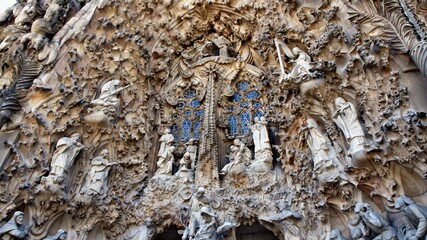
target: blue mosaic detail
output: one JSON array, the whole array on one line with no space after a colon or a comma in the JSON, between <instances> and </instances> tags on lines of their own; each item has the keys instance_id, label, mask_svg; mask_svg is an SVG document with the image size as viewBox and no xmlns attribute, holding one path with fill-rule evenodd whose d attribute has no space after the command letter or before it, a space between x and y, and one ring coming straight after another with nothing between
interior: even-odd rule
<instances>
[{"instance_id":1,"label":"blue mosaic detail","mask_svg":"<svg viewBox=\"0 0 427 240\"><path fill-rule=\"evenodd\" d=\"M229 124L229 129L230 135L236 135L237 133L237 120L236 116L232 115L231 115L228 120Z\"/></svg>"},{"instance_id":2,"label":"blue mosaic detail","mask_svg":"<svg viewBox=\"0 0 427 240\"><path fill-rule=\"evenodd\" d=\"M250 106L249 102L244 102L239 105L243 108L246 107L248 107Z\"/></svg>"},{"instance_id":3,"label":"blue mosaic detail","mask_svg":"<svg viewBox=\"0 0 427 240\"><path fill-rule=\"evenodd\" d=\"M189 107L195 108L199 107L201 104L200 100L196 99L194 100L192 100L189 105L191 106Z\"/></svg>"},{"instance_id":4,"label":"blue mosaic detail","mask_svg":"<svg viewBox=\"0 0 427 240\"><path fill-rule=\"evenodd\" d=\"M189 89L185 92L183 96L188 99L192 98L196 96L196 90L191 88L192 89Z\"/></svg>"},{"instance_id":5,"label":"blue mosaic detail","mask_svg":"<svg viewBox=\"0 0 427 240\"><path fill-rule=\"evenodd\" d=\"M234 93L233 97L232 95L232 100L235 102L239 102L242 98L241 94L239 93Z\"/></svg>"},{"instance_id":6,"label":"blue mosaic detail","mask_svg":"<svg viewBox=\"0 0 427 240\"><path fill-rule=\"evenodd\" d=\"M242 134L246 134L250 133L250 129L249 127L251 123L251 117L250 113L246 112L243 112L241 115L241 132Z\"/></svg>"},{"instance_id":7,"label":"blue mosaic detail","mask_svg":"<svg viewBox=\"0 0 427 240\"><path fill-rule=\"evenodd\" d=\"M183 121L182 128L182 135L181 140L185 142L186 142L190 139L191 125L191 124L190 120L187 119Z\"/></svg>"},{"instance_id":8,"label":"blue mosaic detail","mask_svg":"<svg viewBox=\"0 0 427 240\"><path fill-rule=\"evenodd\" d=\"M178 126L175 124L170 127L171 133L174 137L176 139L178 139Z\"/></svg>"},{"instance_id":9,"label":"blue mosaic detail","mask_svg":"<svg viewBox=\"0 0 427 240\"><path fill-rule=\"evenodd\" d=\"M253 90L251 91L246 94L246 98L251 99L257 99L260 95L257 91Z\"/></svg>"},{"instance_id":10,"label":"blue mosaic detail","mask_svg":"<svg viewBox=\"0 0 427 240\"><path fill-rule=\"evenodd\" d=\"M196 116L203 116L204 112L204 110L199 110L196 112Z\"/></svg>"},{"instance_id":11,"label":"blue mosaic detail","mask_svg":"<svg viewBox=\"0 0 427 240\"><path fill-rule=\"evenodd\" d=\"M241 91L245 91L249 88L250 84L248 81L239 81L241 82L237 83L237 88Z\"/></svg>"},{"instance_id":12,"label":"blue mosaic detail","mask_svg":"<svg viewBox=\"0 0 427 240\"><path fill-rule=\"evenodd\" d=\"M259 117L259 118L263 116L263 112L259 111L257 111L254 116L255 117Z\"/></svg>"},{"instance_id":13,"label":"blue mosaic detail","mask_svg":"<svg viewBox=\"0 0 427 240\"><path fill-rule=\"evenodd\" d=\"M200 129L201 121L199 120L195 122L193 128L193 138L195 139L199 139L200 137Z\"/></svg>"}]
</instances>

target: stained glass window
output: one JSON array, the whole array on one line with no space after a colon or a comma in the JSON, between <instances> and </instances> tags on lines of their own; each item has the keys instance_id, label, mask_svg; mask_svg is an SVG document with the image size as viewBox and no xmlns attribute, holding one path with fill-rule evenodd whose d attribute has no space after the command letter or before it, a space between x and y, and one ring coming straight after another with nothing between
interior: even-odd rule
<instances>
[{"instance_id":1,"label":"stained glass window","mask_svg":"<svg viewBox=\"0 0 427 240\"><path fill-rule=\"evenodd\" d=\"M201 120L199 120L195 122L193 128L193 138L195 139L199 139L200 137L200 130Z\"/></svg>"},{"instance_id":2,"label":"stained glass window","mask_svg":"<svg viewBox=\"0 0 427 240\"><path fill-rule=\"evenodd\" d=\"M191 124L190 120L186 119L183 121L182 128L182 135L181 140L185 142L187 142L190 138L191 128Z\"/></svg>"},{"instance_id":3,"label":"stained glass window","mask_svg":"<svg viewBox=\"0 0 427 240\"><path fill-rule=\"evenodd\" d=\"M234 92L232 96L228 99L228 103L226 105L226 115L227 113L229 135L232 136L239 134L246 135L251 133L250 127L253 123L253 118L263 116L262 108L263 106L261 99L260 100L261 95L259 91L255 89L256 85L246 80L242 80L237 82L234 86Z\"/></svg>"}]
</instances>

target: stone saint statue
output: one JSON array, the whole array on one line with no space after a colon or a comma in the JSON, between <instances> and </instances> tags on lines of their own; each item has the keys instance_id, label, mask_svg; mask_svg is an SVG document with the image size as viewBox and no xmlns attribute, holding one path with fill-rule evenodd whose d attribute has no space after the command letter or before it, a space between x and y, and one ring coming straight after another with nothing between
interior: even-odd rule
<instances>
[{"instance_id":1,"label":"stone saint statue","mask_svg":"<svg viewBox=\"0 0 427 240\"><path fill-rule=\"evenodd\" d=\"M101 91L101 92L98 98L93 100L91 103L94 106L100 106L108 109L110 112L113 111L115 112L115 109L119 102L119 100L117 96L117 94L120 88L118 88L120 85L120 80L112 80L107 82L102 86Z\"/></svg>"},{"instance_id":2,"label":"stone saint statue","mask_svg":"<svg viewBox=\"0 0 427 240\"><path fill-rule=\"evenodd\" d=\"M50 236L43 239L46 240L66 240L67 238L67 232L65 230L61 229L53 236Z\"/></svg>"},{"instance_id":3,"label":"stone saint statue","mask_svg":"<svg viewBox=\"0 0 427 240\"><path fill-rule=\"evenodd\" d=\"M335 122L342 131L344 135L350 146L349 153L350 157L359 151L363 151L363 145L365 142L365 135L357 116L357 112L355 107L352 103L348 102L339 96L335 101L336 112L332 116Z\"/></svg>"},{"instance_id":4,"label":"stone saint statue","mask_svg":"<svg viewBox=\"0 0 427 240\"><path fill-rule=\"evenodd\" d=\"M118 164L116 163L110 163L108 159L109 151L105 149L101 151L100 155L96 157L91 161L91 165L88 174L88 183L83 191L86 194L92 196L98 196L103 194L108 190L107 181L108 177L108 173L112 165Z\"/></svg>"},{"instance_id":5,"label":"stone saint statue","mask_svg":"<svg viewBox=\"0 0 427 240\"><path fill-rule=\"evenodd\" d=\"M172 169L174 157L173 153L176 147L172 146L172 145L174 141L174 137L173 136L170 132L170 128L167 128L164 135L162 135L159 141L160 143L160 148L157 156L158 156L156 176L157 175L159 174L172 175Z\"/></svg>"},{"instance_id":6,"label":"stone saint statue","mask_svg":"<svg viewBox=\"0 0 427 240\"><path fill-rule=\"evenodd\" d=\"M30 227L31 226L25 226L23 223L24 217L24 213L20 211L16 211L10 220L3 225L0 229L0 235L2 240L24 239L25 239L29 231Z\"/></svg>"},{"instance_id":7,"label":"stone saint statue","mask_svg":"<svg viewBox=\"0 0 427 240\"><path fill-rule=\"evenodd\" d=\"M230 161L230 162L223 167L221 171L221 175L226 175L233 171L234 172L239 172L244 171L244 170L250 163L252 156L252 154L249 148L247 148L245 144L240 140L239 139L235 139L233 143L234 144L230 146L230 153L228 157Z\"/></svg>"},{"instance_id":8,"label":"stone saint statue","mask_svg":"<svg viewBox=\"0 0 427 240\"><path fill-rule=\"evenodd\" d=\"M175 174L179 177L185 178L189 180L192 179L193 173L192 169L191 168L192 163L191 156L189 152L186 152L179 162L180 166L180 167L177 173Z\"/></svg>"},{"instance_id":9,"label":"stone saint statue","mask_svg":"<svg viewBox=\"0 0 427 240\"><path fill-rule=\"evenodd\" d=\"M385 239L390 240L397 240L397 233L395 229L391 226L389 222L380 215L373 211L369 204L365 203L357 202L354 208L355 213L359 215L366 226L374 232L378 234L373 240L381 240Z\"/></svg>"},{"instance_id":10,"label":"stone saint statue","mask_svg":"<svg viewBox=\"0 0 427 240\"><path fill-rule=\"evenodd\" d=\"M314 171L321 184L329 182L335 182L337 179L346 180L344 173L343 175L344 168L341 163L338 159L336 154L334 150L327 139L321 131L318 125L314 119L308 118L306 121L306 135L307 143L311 151L314 165Z\"/></svg>"},{"instance_id":11,"label":"stone saint statue","mask_svg":"<svg viewBox=\"0 0 427 240\"><path fill-rule=\"evenodd\" d=\"M264 117L258 118L260 117L255 117L254 121L254 125L250 126L253 134L253 138L255 149L255 155L260 152L264 151L265 150L271 150L270 140L269 140L267 128L267 122Z\"/></svg>"},{"instance_id":12,"label":"stone saint statue","mask_svg":"<svg viewBox=\"0 0 427 240\"><path fill-rule=\"evenodd\" d=\"M197 147L195 139L191 138L188 142L187 144L186 151L190 154L190 158L192 162L191 165L191 170L194 171L195 171L195 167L197 155Z\"/></svg>"},{"instance_id":13,"label":"stone saint statue","mask_svg":"<svg viewBox=\"0 0 427 240\"><path fill-rule=\"evenodd\" d=\"M80 134L76 133L71 135L71 137L64 137L58 140L55 151L52 158L51 164L51 169L48 178L53 178L54 182L59 183L65 179L68 169L72 166L75 159L79 153L79 151L85 147L79 142L80 138Z\"/></svg>"},{"instance_id":14,"label":"stone saint statue","mask_svg":"<svg viewBox=\"0 0 427 240\"><path fill-rule=\"evenodd\" d=\"M189 237L191 238L190 239L198 240L216 240L217 238L217 226L216 215L213 213L211 211L208 207L202 207L200 211L201 216L197 232L194 238Z\"/></svg>"},{"instance_id":15,"label":"stone saint statue","mask_svg":"<svg viewBox=\"0 0 427 240\"><path fill-rule=\"evenodd\" d=\"M411 199L405 196L399 196L396 200L394 206L395 208L400 210L406 214L404 215L408 218L412 225L416 227L416 231L410 231L404 236L411 240L423 239L426 237L427 229L427 207L418 205ZM408 235L409 232L409 237Z\"/></svg>"},{"instance_id":16,"label":"stone saint statue","mask_svg":"<svg viewBox=\"0 0 427 240\"><path fill-rule=\"evenodd\" d=\"M200 187L195 194L191 197L190 202L189 215L190 215L189 232L190 239L194 239L194 237L201 221L201 209L204 207L209 207L210 203L210 202L206 195L205 194L205 189L202 187Z\"/></svg>"}]
</instances>

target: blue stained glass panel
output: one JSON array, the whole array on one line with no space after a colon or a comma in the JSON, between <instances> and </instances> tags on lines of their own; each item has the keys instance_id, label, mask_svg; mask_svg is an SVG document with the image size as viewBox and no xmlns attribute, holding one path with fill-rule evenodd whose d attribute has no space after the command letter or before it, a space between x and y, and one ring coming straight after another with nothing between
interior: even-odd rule
<instances>
[{"instance_id":1,"label":"blue stained glass panel","mask_svg":"<svg viewBox=\"0 0 427 240\"><path fill-rule=\"evenodd\" d=\"M246 134L250 132L249 126L250 126L251 121L251 117L250 113L246 112L243 112L241 115L241 132L242 134Z\"/></svg>"},{"instance_id":2,"label":"blue stained glass panel","mask_svg":"<svg viewBox=\"0 0 427 240\"><path fill-rule=\"evenodd\" d=\"M255 108L259 108L263 106L262 105L260 102L255 102L254 105Z\"/></svg>"},{"instance_id":3,"label":"blue stained glass panel","mask_svg":"<svg viewBox=\"0 0 427 240\"><path fill-rule=\"evenodd\" d=\"M236 116L232 115L231 115L228 120L229 124L229 127L230 135L236 135L237 133L237 120Z\"/></svg>"},{"instance_id":4,"label":"blue stained glass panel","mask_svg":"<svg viewBox=\"0 0 427 240\"><path fill-rule=\"evenodd\" d=\"M239 102L240 101L242 97L240 93L234 93L233 97L232 95L232 100L235 102Z\"/></svg>"},{"instance_id":5,"label":"blue stained glass panel","mask_svg":"<svg viewBox=\"0 0 427 240\"><path fill-rule=\"evenodd\" d=\"M229 112L233 112L235 110L234 106L229 106L228 109Z\"/></svg>"},{"instance_id":6,"label":"blue stained glass panel","mask_svg":"<svg viewBox=\"0 0 427 240\"><path fill-rule=\"evenodd\" d=\"M199 139L200 137L200 127L201 121L199 120L195 122L193 128L193 138L195 139Z\"/></svg>"},{"instance_id":7,"label":"blue stained glass panel","mask_svg":"<svg viewBox=\"0 0 427 240\"><path fill-rule=\"evenodd\" d=\"M246 98L251 99L257 99L260 95L257 91L253 90L251 91L246 94Z\"/></svg>"},{"instance_id":8,"label":"blue stained glass panel","mask_svg":"<svg viewBox=\"0 0 427 240\"><path fill-rule=\"evenodd\" d=\"M204 110L198 110L196 113L197 116L202 116L204 114Z\"/></svg>"},{"instance_id":9,"label":"blue stained glass panel","mask_svg":"<svg viewBox=\"0 0 427 240\"><path fill-rule=\"evenodd\" d=\"M178 139L178 126L175 124L174 124L170 127L171 133L174 137L176 139Z\"/></svg>"},{"instance_id":10,"label":"blue stained glass panel","mask_svg":"<svg viewBox=\"0 0 427 240\"><path fill-rule=\"evenodd\" d=\"M250 84L248 81L241 81L237 84L237 88L242 91L245 91L249 88Z\"/></svg>"},{"instance_id":11,"label":"blue stained glass panel","mask_svg":"<svg viewBox=\"0 0 427 240\"><path fill-rule=\"evenodd\" d=\"M191 116L192 112L191 110L187 110L184 112L185 116Z\"/></svg>"},{"instance_id":12,"label":"blue stained glass panel","mask_svg":"<svg viewBox=\"0 0 427 240\"><path fill-rule=\"evenodd\" d=\"M262 117L263 115L264 114L260 111L257 111L254 116L255 117Z\"/></svg>"},{"instance_id":13,"label":"blue stained glass panel","mask_svg":"<svg viewBox=\"0 0 427 240\"><path fill-rule=\"evenodd\" d=\"M196 99L194 101L193 99L190 103L190 107L195 108L199 107L201 104L200 100Z\"/></svg>"},{"instance_id":14,"label":"blue stained glass panel","mask_svg":"<svg viewBox=\"0 0 427 240\"><path fill-rule=\"evenodd\" d=\"M191 127L191 123L190 120L187 119L183 121L182 128L182 135L181 140L185 142L189 140L190 138Z\"/></svg>"},{"instance_id":15,"label":"blue stained glass panel","mask_svg":"<svg viewBox=\"0 0 427 240\"><path fill-rule=\"evenodd\" d=\"M243 108L244 107L248 107L250 105L249 102L244 102L239 105Z\"/></svg>"},{"instance_id":16,"label":"blue stained glass panel","mask_svg":"<svg viewBox=\"0 0 427 240\"><path fill-rule=\"evenodd\" d=\"M188 99L191 98L195 97L196 95L196 90L192 88L190 89L189 89L185 92L183 96Z\"/></svg>"}]
</instances>

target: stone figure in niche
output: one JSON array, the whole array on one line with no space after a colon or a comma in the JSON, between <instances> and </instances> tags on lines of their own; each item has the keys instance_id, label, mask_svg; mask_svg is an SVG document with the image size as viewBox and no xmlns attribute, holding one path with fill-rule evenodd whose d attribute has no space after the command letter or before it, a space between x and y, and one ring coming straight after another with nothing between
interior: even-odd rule
<instances>
[{"instance_id":1,"label":"stone figure in niche","mask_svg":"<svg viewBox=\"0 0 427 240\"><path fill-rule=\"evenodd\" d=\"M335 104L336 110L332 116L335 122L342 131L346 139L350 146L349 148L348 154L354 159L358 157L361 153L364 157L364 152L365 134L359 121L357 116L357 112L355 107L352 103L348 102L342 98L339 97L335 99Z\"/></svg>"},{"instance_id":2,"label":"stone figure in niche","mask_svg":"<svg viewBox=\"0 0 427 240\"><path fill-rule=\"evenodd\" d=\"M90 113L85 119L90 122L95 123L99 123L103 122L106 123L110 121L116 114L117 109L119 105L120 101L117 95L119 92L128 87L128 86L124 87L120 87L120 80L112 80L107 82L102 86L100 94L98 98L94 100L90 103L92 107L88 110Z\"/></svg>"},{"instance_id":3,"label":"stone figure in niche","mask_svg":"<svg viewBox=\"0 0 427 240\"><path fill-rule=\"evenodd\" d=\"M0 235L2 240L23 239L25 239L29 231L30 227L31 226L25 226L23 222L24 220L24 213L20 211L16 211L10 220L3 225L0 229Z\"/></svg>"},{"instance_id":4,"label":"stone figure in niche","mask_svg":"<svg viewBox=\"0 0 427 240\"><path fill-rule=\"evenodd\" d=\"M75 159L79 153L84 147L79 141L80 139L80 134L76 133L71 135L71 137L64 137L58 140L55 151L52 158L51 165L51 169L49 174L47 178L53 182L51 183L61 183L65 179L67 171L72 166Z\"/></svg>"},{"instance_id":5,"label":"stone figure in niche","mask_svg":"<svg viewBox=\"0 0 427 240\"><path fill-rule=\"evenodd\" d=\"M416 231L407 231L405 237L410 240L423 239L426 237L427 229L427 207L418 205L411 199L405 196L399 196L396 200L394 206L397 209L405 213L405 215L411 223L412 225L416 227Z\"/></svg>"},{"instance_id":6,"label":"stone figure in niche","mask_svg":"<svg viewBox=\"0 0 427 240\"><path fill-rule=\"evenodd\" d=\"M206 195L205 194L205 189L202 187L200 187L195 194L191 197L190 202L189 215L190 213L190 221L188 229L189 231L189 235L190 239L193 239L195 235L201 221L201 209L204 207L209 207L210 203L210 202Z\"/></svg>"},{"instance_id":7,"label":"stone figure in niche","mask_svg":"<svg viewBox=\"0 0 427 240\"><path fill-rule=\"evenodd\" d=\"M67 232L65 230L61 229L53 236L50 236L43 239L46 240L66 240L67 238Z\"/></svg>"},{"instance_id":8,"label":"stone figure in niche","mask_svg":"<svg viewBox=\"0 0 427 240\"><path fill-rule=\"evenodd\" d=\"M353 219L348 222L350 230L351 230L351 235L352 239L369 240L370 240L370 234L371 234L370 230L364 223L361 217L362 216L357 215L355 219Z\"/></svg>"},{"instance_id":9,"label":"stone figure in niche","mask_svg":"<svg viewBox=\"0 0 427 240\"><path fill-rule=\"evenodd\" d=\"M108 177L108 173L112 165L118 164L114 162L110 163L108 157L109 153L107 149L101 151L100 155L92 159L90 168L88 173L87 184L83 190L84 193L90 196L98 196L103 194L108 191L107 181Z\"/></svg>"},{"instance_id":10,"label":"stone figure in niche","mask_svg":"<svg viewBox=\"0 0 427 240\"><path fill-rule=\"evenodd\" d=\"M266 119L264 117L258 118L260 117L255 117L254 121L254 125L250 126L253 134L253 138L255 149L255 157L254 162L251 163L250 167L250 171L263 172L271 170L272 166L273 155L272 153L270 141L268 136L267 123Z\"/></svg>"},{"instance_id":11,"label":"stone figure in niche","mask_svg":"<svg viewBox=\"0 0 427 240\"><path fill-rule=\"evenodd\" d=\"M229 157L230 162L223 167L221 171L222 176L223 175L227 175L233 172L238 171L236 172L244 171L245 167L248 166L251 160L252 155L250 149L246 147L246 146L241 140L237 139L235 139L233 143L234 144L230 146L230 153L228 157Z\"/></svg>"},{"instance_id":12,"label":"stone figure in niche","mask_svg":"<svg viewBox=\"0 0 427 240\"><path fill-rule=\"evenodd\" d=\"M393 240L397 240L397 233L395 229L391 226L389 222L380 215L373 211L369 204L365 203L357 202L354 208L354 212L360 216L362 220L366 227L379 235L374 238L374 240L380 240L384 239Z\"/></svg>"},{"instance_id":13,"label":"stone figure in niche","mask_svg":"<svg viewBox=\"0 0 427 240\"><path fill-rule=\"evenodd\" d=\"M156 175L172 175L172 170L174 158L173 154L176 147L172 146L174 139L173 135L170 133L170 129L166 129L165 134L161 136L160 140L160 148L157 156L158 156L157 166L158 168L156 172Z\"/></svg>"},{"instance_id":14,"label":"stone figure in niche","mask_svg":"<svg viewBox=\"0 0 427 240\"><path fill-rule=\"evenodd\" d=\"M187 180L191 180L193 176L193 171L191 168L192 163L191 156L189 152L186 152L179 162L180 166L180 167L177 173L175 174L179 177L186 178Z\"/></svg>"},{"instance_id":15,"label":"stone figure in niche","mask_svg":"<svg viewBox=\"0 0 427 240\"><path fill-rule=\"evenodd\" d=\"M319 127L315 120L309 117L306 121L306 136L307 143L311 151L314 165L314 172L319 180L321 184L329 183L338 181L339 179L344 180L346 179L345 175L343 174L344 168L341 163L338 159L336 154L334 150L327 139L319 128Z\"/></svg>"},{"instance_id":16,"label":"stone figure in niche","mask_svg":"<svg viewBox=\"0 0 427 240\"><path fill-rule=\"evenodd\" d=\"M330 232L329 236L329 240L348 240L347 238L343 236L341 230L339 229L334 229Z\"/></svg>"},{"instance_id":17,"label":"stone figure in niche","mask_svg":"<svg viewBox=\"0 0 427 240\"><path fill-rule=\"evenodd\" d=\"M191 165L191 170L194 171L195 171L195 167L197 155L197 149L196 140L192 138L188 141L187 145L186 150L190 155Z\"/></svg>"}]
</instances>

